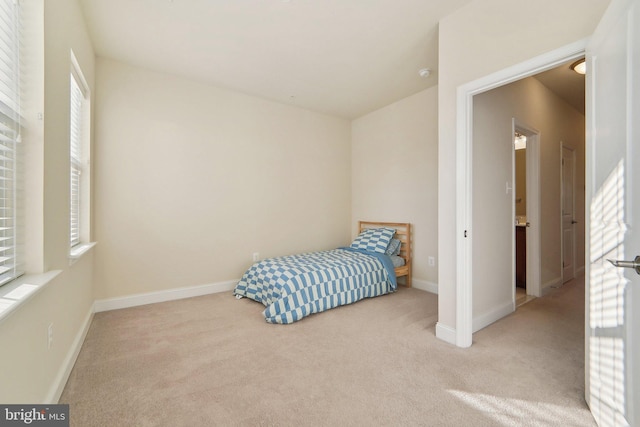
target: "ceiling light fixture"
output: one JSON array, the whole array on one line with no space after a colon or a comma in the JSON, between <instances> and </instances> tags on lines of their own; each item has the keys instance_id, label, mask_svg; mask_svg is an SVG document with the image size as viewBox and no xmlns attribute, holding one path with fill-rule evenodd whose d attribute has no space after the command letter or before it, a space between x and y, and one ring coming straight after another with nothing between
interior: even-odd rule
<instances>
[{"instance_id":1,"label":"ceiling light fixture","mask_svg":"<svg viewBox=\"0 0 640 427\"><path fill-rule=\"evenodd\" d=\"M571 69L577 73L583 75L587 74L586 73L586 65L585 58L583 58L571 64Z\"/></svg>"},{"instance_id":2,"label":"ceiling light fixture","mask_svg":"<svg viewBox=\"0 0 640 427\"><path fill-rule=\"evenodd\" d=\"M423 68L418 71L419 76L423 78L428 78L431 74L431 70L427 68Z\"/></svg>"}]
</instances>

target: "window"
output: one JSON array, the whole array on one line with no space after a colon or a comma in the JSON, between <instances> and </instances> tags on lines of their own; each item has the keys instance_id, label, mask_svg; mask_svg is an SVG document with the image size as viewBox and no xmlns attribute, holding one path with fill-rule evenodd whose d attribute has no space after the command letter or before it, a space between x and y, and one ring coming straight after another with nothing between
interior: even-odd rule
<instances>
[{"instance_id":1,"label":"window","mask_svg":"<svg viewBox=\"0 0 640 427\"><path fill-rule=\"evenodd\" d=\"M72 257L88 241L88 232L89 184L88 179L89 173L87 160L88 156L89 100L89 91L78 64L72 52L72 71L70 75L70 209L70 248Z\"/></svg>"},{"instance_id":2,"label":"window","mask_svg":"<svg viewBox=\"0 0 640 427\"><path fill-rule=\"evenodd\" d=\"M19 2L12 0L0 0L0 285L7 283L20 275L18 250L19 244L17 208L18 202L18 169L19 161L18 154L20 138L20 72L19 49Z\"/></svg>"},{"instance_id":3,"label":"window","mask_svg":"<svg viewBox=\"0 0 640 427\"><path fill-rule=\"evenodd\" d=\"M80 243L80 201L81 197L80 193L81 187L82 162L81 155L82 117L83 95L75 79L72 74L71 78L70 91L70 246L73 247Z\"/></svg>"}]
</instances>

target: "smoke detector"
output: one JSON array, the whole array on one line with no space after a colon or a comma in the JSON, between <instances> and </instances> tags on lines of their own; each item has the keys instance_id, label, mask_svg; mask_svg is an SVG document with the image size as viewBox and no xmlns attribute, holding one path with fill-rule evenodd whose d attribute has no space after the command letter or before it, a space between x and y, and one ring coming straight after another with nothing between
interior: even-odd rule
<instances>
[{"instance_id":1,"label":"smoke detector","mask_svg":"<svg viewBox=\"0 0 640 427\"><path fill-rule=\"evenodd\" d=\"M418 71L419 76L423 78L428 78L431 74L431 69L427 68L423 68Z\"/></svg>"}]
</instances>

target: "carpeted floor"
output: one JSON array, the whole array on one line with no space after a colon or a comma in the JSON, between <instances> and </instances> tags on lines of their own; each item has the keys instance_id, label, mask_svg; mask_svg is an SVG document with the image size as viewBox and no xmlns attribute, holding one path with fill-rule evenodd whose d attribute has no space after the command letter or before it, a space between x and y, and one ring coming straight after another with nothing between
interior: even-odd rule
<instances>
[{"instance_id":1,"label":"carpeted floor","mask_svg":"<svg viewBox=\"0 0 640 427\"><path fill-rule=\"evenodd\" d=\"M584 285L579 279L522 306L515 313L474 334L474 345L463 350L434 338L438 296L414 289L402 288L396 293L308 317L292 325L271 325L264 322L261 305L246 299L236 301L231 292L96 314L60 402L70 404L71 426L399 426L403 425L456 426L594 426L594 422L584 402Z\"/></svg>"}]
</instances>

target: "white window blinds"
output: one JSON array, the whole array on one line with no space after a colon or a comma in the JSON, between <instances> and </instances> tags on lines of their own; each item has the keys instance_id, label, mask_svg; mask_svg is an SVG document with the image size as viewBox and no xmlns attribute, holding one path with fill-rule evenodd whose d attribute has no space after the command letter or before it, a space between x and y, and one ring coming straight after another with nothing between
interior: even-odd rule
<instances>
[{"instance_id":1,"label":"white window blinds","mask_svg":"<svg viewBox=\"0 0 640 427\"><path fill-rule=\"evenodd\" d=\"M5 284L19 275L17 249L18 245L17 234L17 170L18 162L17 155L18 143L20 139L20 71L19 52L19 6L17 0L0 0L0 285Z\"/></svg>"},{"instance_id":2,"label":"white window blinds","mask_svg":"<svg viewBox=\"0 0 640 427\"><path fill-rule=\"evenodd\" d=\"M70 80L70 248L80 244L81 211L81 195L82 153L83 129L83 112L84 94L72 73Z\"/></svg>"}]
</instances>

